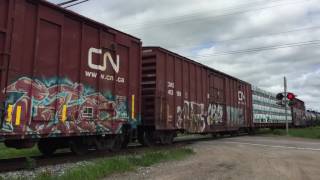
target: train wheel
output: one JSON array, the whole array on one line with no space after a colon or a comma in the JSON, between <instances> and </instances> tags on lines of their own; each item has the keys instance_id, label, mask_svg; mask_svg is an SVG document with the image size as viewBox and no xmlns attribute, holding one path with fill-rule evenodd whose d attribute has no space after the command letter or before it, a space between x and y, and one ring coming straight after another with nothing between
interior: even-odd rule
<instances>
[{"instance_id":1,"label":"train wheel","mask_svg":"<svg viewBox=\"0 0 320 180\"><path fill-rule=\"evenodd\" d=\"M131 140L132 134L132 133L131 129L127 128L124 128L122 138L123 136L122 141L121 148L123 149L127 148L127 147Z\"/></svg>"},{"instance_id":2,"label":"train wheel","mask_svg":"<svg viewBox=\"0 0 320 180\"><path fill-rule=\"evenodd\" d=\"M77 155L84 155L88 153L88 147L86 143L85 143L81 140L74 140L70 142L70 148L73 153Z\"/></svg>"},{"instance_id":3,"label":"train wheel","mask_svg":"<svg viewBox=\"0 0 320 180\"><path fill-rule=\"evenodd\" d=\"M143 131L140 131L138 135L138 139L139 143L140 143L145 146L154 146L156 143L154 136L154 135L153 131L147 130Z\"/></svg>"},{"instance_id":4,"label":"train wheel","mask_svg":"<svg viewBox=\"0 0 320 180\"><path fill-rule=\"evenodd\" d=\"M215 133L211 133L211 137L215 139L215 137L216 139L218 134L214 132Z\"/></svg>"},{"instance_id":5,"label":"train wheel","mask_svg":"<svg viewBox=\"0 0 320 180\"><path fill-rule=\"evenodd\" d=\"M111 145L109 150L113 152L121 151L120 150L123 144L123 139L124 139L122 135L116 135L111 141Z\"/></svg>"},{"instance_id":6,"label":"train wheel","mask_svg":"<svg viewBox=\"0 0 320 180\"><path fill-rule=\"evenodd\" d=\"M121 145L122 150L123 149L127 148L130 141L130 137L125 136Z\"/></svg>"},{"instance_id":7,"label":"train wheel","mask_svg":"<svg viewBox=\"0 0 320 180\"><path fill-rule=\"evenodd\" d=\"M57 149L55 143L51 141L45 140L40 140L37 145L39 150L41 153L42 154L45 156L51 156L56 150Z\"/></svg>"},{"instance_id":8,"label":"train wheel","mask_svg":"<svg viewBox=\"0 0 320 180\"><path fill-rule=\"evenodd\" d=\"M255 135L256 133L256 129L254 128L249 128L248 130L248 134L251 135Z\"/></svg>"},{"instance_id":9,"label":"train wheel","mask_svg":"<svg viewBox=\"0 0 320 180\"><path fill-rule=\"evenodd\" d=\"M94 142L97 150L100 151L104 151L108 150L108 140L104 138L100 137L98 138L96 138Z\"/></svg>"},{"instance_id":10,"label":"train wheel","mask_svg":"<svg viewBox=\"0 0 320 180\"><path fill-rule=\"evenodd\" d=\"M161 144L165 145L169 145L173 143L174 135L174 133L172 132L164 132L160 134L160 140Z\"/></svg>"}]
</instances>

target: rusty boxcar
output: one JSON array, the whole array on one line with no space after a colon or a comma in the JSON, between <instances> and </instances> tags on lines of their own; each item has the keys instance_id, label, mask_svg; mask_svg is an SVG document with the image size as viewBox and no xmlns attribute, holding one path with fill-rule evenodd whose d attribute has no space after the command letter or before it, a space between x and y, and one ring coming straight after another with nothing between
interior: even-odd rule
<instances>
[{"instance_id":1,"label":"rusty boxcar","mask_svg":"<svg viewBox=\"0 0 320 180\"><path fill-rule=\"evenodd\" d=\"M291 107L292 121L292 125L295 127L305 127L307 126L306 115L306 110L304 101L301 100L297 98L296 97L293 101L293 105Z\"/></svg>"},{"instance_id":2,"label":"rusty boxcar","mask_svg":"<svg viewBox=\"0 0 320 180\"><path fill-rule=\"evenodd\" d=\"M20 148L31 146L37 141L40 150L45 154L49 154L59 147L71 144L71 148L75 151L85 151L84 147L88 145L95 145L99 148L114 146L127 142L127 137L117 137L125 131L129 132L130 126L138 122L140 117L140 87L141 41L137 38L54 5L45 1L31 0L0 0L0 59L1 73L0 77L1 125L0 136L7 146Z\"/></svg>"},{"instance_id":3,"label":"rusty boxcar","mask_svg":"<svg viewBox=\"0 0 320 180\"><path fill-rule=\"evenodd\" d=\"M146 144L151 143L157 140L165 144L171 142L173 137L177 131L185 131L189 133L204 133L229 132L235 132L244 129L248 129L253 126L252 117L252 102L251 85L243 81L186 58L182 56L159 47L143 47L142 58L142 79L141 83L142 89L141 98L141 111L142 123L139 129L139 142Z\"/></svg>"}]
</instances>

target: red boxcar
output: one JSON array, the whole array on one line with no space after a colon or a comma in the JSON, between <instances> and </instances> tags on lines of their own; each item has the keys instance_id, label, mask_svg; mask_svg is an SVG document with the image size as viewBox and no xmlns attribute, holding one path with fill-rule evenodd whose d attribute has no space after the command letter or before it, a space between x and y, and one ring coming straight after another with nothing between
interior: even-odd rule
<instances>
[{"instance_id":1,"label":"red boxcar","mask_svg":"<svg viewBox=\"0 0 320 180\"><path fill-rule=\"evenodd\" d=\"M142 142L148 137L153 134L153 140L159 137L161 142L172 138L172 132L178 130L182 130L192 133L208 133L232 131L236 131L252 127L252 96L250 84L201 64L159 47L143 47L142 70L142 97L141 104L142 127L140 127L140 132L144 130L146 135L139 138Z\"/></svg>"},{"instance_id":2,"label":"red boxcar","mask_svg":"<svg viewBox=\"0 0 320 180\"><path fill-rule=\"evenodd\" d=\"M293 105L291 106L292 122L294 127L303 127L307 126L306 113L305 105L304 101L301 100L297 98L296 97L293 101Z\"/></svg>"},{"instance_id":3,"label":"red boxcar","mask_svg":"<svg viewBox=\"0 0 320 180\"><path fill-rule=\"evenodd\" d=\"M12 138L16 139L34 137L32 138L50 137L107 134L119 134L123 125L138 122L140 117L140 87L141 41L134 37L44 1L32 0L0 0L0 55L1 71L0 84L1 92L0 97L2 113L0 134L3 139Z\"/></svg>"}]
</instances>

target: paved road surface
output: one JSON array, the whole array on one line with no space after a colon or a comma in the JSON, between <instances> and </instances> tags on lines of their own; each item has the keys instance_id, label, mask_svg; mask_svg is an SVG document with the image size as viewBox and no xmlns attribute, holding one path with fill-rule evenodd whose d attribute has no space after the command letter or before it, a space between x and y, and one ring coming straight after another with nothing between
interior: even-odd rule
<instances>
[{"instance_id":1,"label":"paved road surface","mask_svg":"<svg viewBox=\"0 0 320 180\"><path fill-rule=\"evenodd\" d=\"M213 179L244 180L254 179L263 180L307 180L309 179L320 180L320 140L310 140L297 138L281 137L243 136L242 137L228 138L216 140L194 142L189 147L193 148L196 154L184 160L172 162L163 163L147 168L142 168L135 172L113 175L106 179L160 179L188 180L201 179Z\"/></svg>"}]
</instances>

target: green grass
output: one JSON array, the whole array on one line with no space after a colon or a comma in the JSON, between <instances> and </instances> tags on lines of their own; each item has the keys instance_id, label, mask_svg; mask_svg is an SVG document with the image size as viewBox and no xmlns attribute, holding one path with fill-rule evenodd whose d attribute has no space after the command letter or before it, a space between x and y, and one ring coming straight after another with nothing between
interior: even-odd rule
<instances>
[{"instance_id":1,"label":"green grass","mask_svg":"<svg viewBox=\"0 0 320 180\"><path fill-rule=\"evenodd\" d=\"M315 126L317 127L300 128L290 128L289 131L289 136L296 137L309 138L316 139L320 139L320 126ZM271 130L269 131L264 130L265 132L266 133L276 135L282 135L280 136L286 135L286 130L284 129L276 129L272 131Z\"/></svg>"},{"instance_id":2,"label":"green grass","mask_svg":"<svg viewBox=\"0 0 320 180\"><path fill-rule=\"evenodd\" d=\"M174 160L180 160L190 155L194 154L193 150L185 148L178 148L180 149L160 150L150 150L144 154L138 155L119 156L110 158L105 158L93 161L93 162L87 165L75 167L68 170L63 174L59 176L50 174L46 172L46 173L39 174L36 178L36 180L64 180L77 179L86 180L101 179L113 173L119 173L129 171L134 171L139 167L143 167L150 166L157 163Z\"/></svg>"},{"instance_id":3,"label":"green grass","mask_svg":"<svg viewBox=\"0 0 320 180\"><path fill-rule=\"evenodd\" d=\"M18 149L20 150L13 148L8 148L2 143L0 143L0 159L6 159L20 157L26 157L40 155L40 153L35 145L33 148L23 149Z\"/></svg>"}]
</instances>

